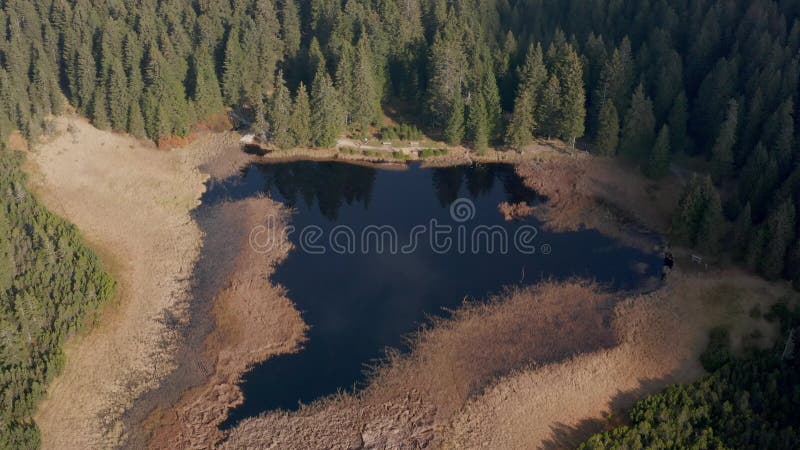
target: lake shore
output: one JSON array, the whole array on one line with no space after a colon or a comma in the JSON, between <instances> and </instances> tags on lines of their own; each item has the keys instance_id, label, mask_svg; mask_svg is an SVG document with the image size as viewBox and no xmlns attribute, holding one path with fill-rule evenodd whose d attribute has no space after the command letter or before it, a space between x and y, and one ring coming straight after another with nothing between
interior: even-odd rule
<instances>
[{"instance_id":1,"label":"lake shore","mask_svg":"<svg viewBox=\"0 0 800 450\"><path fill-rule=\"evenodd\" d=\"M469 305L420 332L409 355L393 355L361 393L327 398L293 413L274 412L246 420L224 434L217 426L240 400L239 378L250 366L273 355L294 351L302 344L306 325L282 289L268 283L272 268L284 258L286 249L267 254L248 251L248 233L270 211L287 220L283 207L267 197L224 204L204 217L192 216L208 178L225 179L250 161L269 162L270 158L251 158L240 151L234 133L211 134L183 149L162 152L127 137L100 131L74 118L72 129L42 146L30 158L33 183L49 207L77 225L102 255L120 284L119 304L105 313L98 328L68 344L66 370L54 382L36 417L46 448L114 447L118 446L162 448L258 445L284 447L306 443L316 448L398 444L404 442L451 447L480 444L481 436L498 445L548 443L569 436L570 442L595 429L608 411L618 411L640 396L657 391L667 383L692 380L702 373L696 362L710 325L741 318L745 303L774 301L776 287L738 272L701 276L685 273L671 279L667 286L645 297L621 298L587 282L551 283L497 297L485 305ZM479 159L456 152L422 162L430 168L477 162L512 162L528 185L549 198L535 213L555 229L594 228L624 241L625 229L666 230L665 202L645 205L652 196L671 199L638 176L633 196L609 203L624 187L613 182L623 168L585 154L541 149L518 154L487 153ZM199 220L230 235L215 252L229 255L204 267ZM704 292L741 291L742 307L732 314L718 311L720 305L690 309ZM664 319L684 330L685 338L669 349L653 346L665 340ZM593 398L580 398L600 372L609 374ZM191 282L196 266L214 283L198 287ZM559 400L572 390L569 409L558 408ZM509 390L528 393L509 403ZM196 328L184 336L179 332L192 323ZM656 358L661 350L672 352L663 361ZM619 392L629 392L626 401L619 401ZM521 333L530 339L508 339ZM641 358L649 362L637 370ZM332 157L315 153L313 159Z\"/></svg>"}]
</instances>

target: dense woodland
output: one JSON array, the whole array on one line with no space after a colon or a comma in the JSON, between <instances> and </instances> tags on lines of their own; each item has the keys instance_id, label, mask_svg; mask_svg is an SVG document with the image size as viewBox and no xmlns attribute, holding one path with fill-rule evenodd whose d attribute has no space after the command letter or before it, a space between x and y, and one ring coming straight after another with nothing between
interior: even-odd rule
<instances>
[{"instance_id":1,"label":"dense woodland","mask_svg":"<svg viewBox=\"0 0 800 450\"><path fill-rule=\"evenodd\" d=\"M97 257L83 245L75 227L50 213L39 204L27 190L19 165L22 159L20 154L0 148L0 448L21 449L38 447L39 433L31 419L37 401L44 395L46 386L64 364L63 345L67 337L76 333L97 308L111 297L114 283L102 270Z\"/></svg>"},{"instance_id":2,"label":"dense woodland","mask_svg":"<svg viewBox=\"0 0 800 450\"><path fill-rule=\"evenodd\" d=\"M779 304L766 316L773 320L780 320L783 333L774 349L756 352L747 358L732 358L728 333L715 331L703 360L704 365L712 374L694 384L672 386L661 393L639 401L629 414L630 424L592 437L578 448L581 450L639 449L648 448L660 449L668 448L714 449L794 450L800 442L800 417L796 414L800 409L800 353L795 349L793 359L784 359L784 343L790 329L800 326L800 309L789 310L784 304Z\"/></svg>"},{"instance_id":3,"label":"dense woodland","mask_svg":"<svg viewBox=\"0 0 800 450\"><path fill-rule=\"evenodd\" d=\"M139 0L134 2L82 0L6 0L0 3L0 135L17 128L32 141L52 127L46 118L65 109L64 98L98 126L156 140L188 133L194 123L226 107L278 147L331 146L345 131L356 137L381 126L383 110L399 112L432 136L479 150L487 147L522 148L537 138L556 137L603 155L623 157L655 179L665 176L676 156L694 156L711 179L693 180L676 217L674 239L709 252L731 250L744 264L770 278L791 278L800 287L800 241L797 236L800 183L797 98L800 69L800 1L528 0L194 0Z\"/></svg>"}]
</instances>

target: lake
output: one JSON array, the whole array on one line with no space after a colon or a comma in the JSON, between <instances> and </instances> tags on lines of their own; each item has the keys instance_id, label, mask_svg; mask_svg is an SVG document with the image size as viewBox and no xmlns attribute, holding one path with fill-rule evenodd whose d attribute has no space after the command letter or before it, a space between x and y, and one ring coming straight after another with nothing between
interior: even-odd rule
<instances>
[{"instance_id":1,"label":"lake","mask_svg":"<svg viewBox=\"0 0 800 450\"><path fill-rule=\"evenodd\" d=\"M265 194L293 208L291 240L295 247L274 273L271 282L283 285L310 327L306 346L296 354L277 356L258 365L245 375L242 387L246 401L233 411L224 426L230 426L242 419L273 409L291 410L338 391L356 388L365 382L364 366L383 356L387 346L403 349L403 337L417 329L428 317L459 306L465 298L482 299L510 285L525 285L551 278L588 277L620 290L636 289L660 274L661 257L623 246L595 231L549 232L534 218L506 221L497 206L502 202L535 204L544 200L525 187L510 165L482 165L427 169L411 163L405 170L388 170L330 161L320 162L304 161L249 165L237 176L210 185L199 209L216 203Z\"/></svg>"}]
</instances>

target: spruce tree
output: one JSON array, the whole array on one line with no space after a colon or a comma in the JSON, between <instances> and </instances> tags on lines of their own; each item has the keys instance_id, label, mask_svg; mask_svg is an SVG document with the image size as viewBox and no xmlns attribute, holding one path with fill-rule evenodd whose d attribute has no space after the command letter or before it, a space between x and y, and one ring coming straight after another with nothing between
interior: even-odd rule
<instances>
[{"instance_id":1,"label":"spruce tree","mask_svg":"<svg viewBox=\"0 0 800 450\"><path fill-rule=\"evenodd\" d=\"M683 152L688 150L687 126L688 118L688 101L685 93L681 90L674 100L668 118L668 123L670 130L670 146L673 152Z\"/></svg>"},{"instance_id":2,"label":"spruce tree","mask_svg":"<svg viewBox=\"0 0 800 450\"><path fill-rule=\"evenodd\" d=\"M655 179L661 178L667 174L669 170L670 153L669 142L669 130L667 125L663 125L657 137L654 145L651 151L646 171L648 176Z\"/></svg>"},{"instance_id":3,"label":"spruce tree","mask_svg":"<svg viewBox=\"0 0 800 450\"><path fill-rule=\"evenodd\" d=\"M790 245L793 241L795 237L796 215L795 207L791 200L787 200L778 207L768 218L766 224L765 245L760 260L759 268L761 273L767 278L773 280L780 278L784 271L784 266Z\"/></svg>"},{"instance_id":4,"label":"spruce tree","mask_svg":"<svg viewBox=\"0 0 800 450\"><path fill-rule=\"evenodd\" d=\"M533 131L535 127L534 108L535 101L529 97L532 95L528 91L522 90L518 94L514 103L514 107L507 130L505 142L510 147L516 149L520 149L532 143L534 138Z\"/></svg>"},{"instance_id":5,"label":"spruce tree","mask_svg":"<svg viewBox=\"0 0 800 450\"><path fill-rule=\"evenodd\" d=\"M214 70L213 62L209 54L204 51L196 51L190 60L190 88L191 97L195 104L195 108L200 119L216 112L223 110L223 102L218 79Z\"/></svg>"},{"instance_id":6,"label":"spruce tree","mask_svg":"<svg viewBox=\"0 0 800 450\"><path fill-rule=\"evenodd\" d=\"M583 71L581 62L577 54L570 44L566 44L558 53L558 60L555 66L554 71L560 83L561 89L560 110L558 124L558 134L574 147L577 138L582 137L585 131L584 124L586 115L585 104L585 92L583 82Z\"/></svg>"},{"instance_id":7,"label":"spruce tree","mask_svg":"<svg viewBox=\"0 0 800 450\"><path fill-rule=\"evenodd\" d=\"M103 89L95 89L91 109L91 116L93 125L98 129L105 130L110 128L110 123L107 110L105 93Z\"/></svg>"},{"instance_id":8,"label":"spruce tree","mask_svg":"<svg viewBox=\"0 0 800 450\"><path fill-rule=\"evenodd\" d=\"M293 147L296 143L291 130L292 101L291 96L283 78L283 74L280 71L276 77L275 88L270 104L269 113L269 117L271 140L277 147L285 149Z\"/></svg>"},{"instance_id":9,"label":"spruce tree","mask_svg":"<svg viewBox=\"0 0 800 450\"><path fill-rule=\"evenodd\" d=\"M301 82L298 88L294 101L290 125L290 129L295 141L296 145L302 147L308 147L312 145L311 118L311 111L308 93L305 85Z\"/></svg>"},{"instance_id":10,"label":"spruce tree","mask_svg":"<svg viewBox=\"0 0 800 450\"><path fill-rule=\"evenodd\" d=\"M127 128L127 118L130 100L129 95L127 79L121 61L116 57L108 70L108 76L106 84L106 96L111 126L114 130L121 131Z\"/></svg>"},{"instance_id":11,"label":"spruce tree","mask_svg":"<svg viewBox=\"0 0 800 450\"><path fill-rule=\"evenodd\" d=\"M336 90L330 77L324 67L320 66L315 77L311 97L311 117L313 144L318 147L328 147L333 146L343 130L344 126L344 119L340 101Z\"/></svg>"},{"instance_id":12,"label":"spruce tree","mask_svg":"<svg viewBox=\"0 0 800 450\"><path fill-rule=\"evenodd\" d=\"M363 135L366 135L369 126L377 121L381 113L381 94L380 87L375 75L376 71L371 51L368 43L365 37L362 37L359 42L357 48L356 62L354 67L353 78L353 87L352 94L355 101L355 107L352 112L352 121L359 129Z\"/></svg>"},{"instance_id":13,"label":"spruce tree","mask_svg":"<svg viewBox=\"0 0 800 450\"><path fill-rule=\"evenodd\" d=\"M301 37L300 19L296 0L283 0L281 10L281 32L286 57L290 59L294 58L300 53Z\"/></svg>"},{"instance_id":14,"label":"spruce tree","mask_svg":"<svg viewBox=\"0 0 800 450\"><path fill-rule=\"evenodd\" d=\"M738 216L734 224L732 234L732 246L734 250L734 256L737 258L743 258L747 245L748 240L752 230L752 215L750 203L747 203Z\"/></svg>"},{"instance_id":15,"label":"spruce tree","mask_svg":"<svg viewBox=\"0 0 800 450\"><path fill-rule=\"evenodd\" d=\"M243 93L243 84L242 73L244 62L241 46L239 40L239 33L238 28L234 27L229 31L225 48L223 69L222 84L225 102L228 104L235 104L239 102Z\"/></svg>"},{"instance_id":16,"label":"spruce tree","mask_svg":"<svg viewBox=\"0 0 800 450\"><path fill-rule=\"evenodd\" d=\"M474 149L479 152L485 151L488 147L489 141L489 126L484 99L479 95L474 98L472 102L468 107L468 129L472 143Z\"/></svg>"},{"instance_id":17,"label":"spruce tree","mask_svg":"<svg viewBox=\"0 0 800 450\"><path fill-rule=\"evenodd\" d=\"M619 141L619 119L617 111L612 100L607 98L600 109L595 146L598 154L606 156L612 156L616 154Z\"/></svg>"},{"instance_id":18,"label":"spruce tree","mask_svg":"<svg viewBox=\"0 0 800 450\"><path fill-rule=\"evenodd\" d=\"M555 74L552 74L544 87L542 92L540 108L536 116L536 122L538 123L542 133L549 139L558 134L561 121L561 86L559 80Z\"/></svg>"},{"instance_id":19,"label":"spruce tree","mask_svg":"<svg viewBox=\"0 0 800 450\"><path fill-rule=\"evenodd\" d=\"M449 145L459 145L463 140L465 128L464 113L464 106L460 91L456 96L452 105L451 110L448 116L446 126L444 133L445 139Z\"/></svg>"},{"instance_id":20,"label":"spruce tree","mask_svg":"<svg viewBox=\"0 0 800 450\"><path fill-rule=\"evenodd\" d=\"M697 234L695 237L694 246L707 254L715 255L719 252L721 239L724 232L724 219L722 211L721 201L717 190L713 188L710 178L706 178L706 184L708 190L707 193L706 204L698 227Z\"/></svg>"},{"instance_id":21,"label":"spruce tree","mask_svg":"<svg viewBox=\"0 0 800 450\"><path fill-rule=\"evenodd\" d=\"M654 138L655 118L653 112L653 106L651 101L645 94L643 85L641 83L635 91L631 99L630 106L625 116L620 142L620 150L622 154L632 160L641 161L652 147Z\"/></svg>"},{"instance_id":22,"label":"spruce tree","mask_svg":"<svg viewBox=\"0 0 800 450\"><path fill-rule=\"evenodd\" d=\"M128 113L127 132L140 139L147 137L144 120L141 109L139 105L139 101L131 101Z\"/></svg>"},{"instance_id":23,"label":"spruce tree","mask_svg":"<svg viewBox=\"0 0 800 450\"><path fill-rule=\"evenodd\" d=\"M733 150L736 141L736 137L738 118L738 103L734 100L730 100L726 117L722 125L716 141L712 149L712 175L717 184L727 177L732 173L734 157Z\"/></svg>"}]
</instances>

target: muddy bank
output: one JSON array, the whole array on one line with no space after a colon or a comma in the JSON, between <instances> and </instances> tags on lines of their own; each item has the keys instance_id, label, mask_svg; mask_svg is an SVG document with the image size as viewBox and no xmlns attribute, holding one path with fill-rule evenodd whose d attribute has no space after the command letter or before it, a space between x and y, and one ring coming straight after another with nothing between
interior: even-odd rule
<instances>
[{"instance_id":1,"label":"muddy bank","mask_svg":"<svg viewBox=\"0 0 800 450\"><path fill-rule=\"evenodd\" d=\"M277 219L276 224L284 223L286 212L282 206L267 198L254 198L201 209L196 215L198 223L206 234L202 257L196 269L191 330L181 352L179 367L160 388L149 395L156 407L142 423L142 434L138 442L130 441L129 446L139 448L145 444L152 448L188 448L209 447L223 436L217 425L225 420L228 409L241 403L242 395L238 385L241 375L252 365L274 355L296 351L303 341L306 326L281 287L270 285L269 278L274 266L287 256L289 245L285 235L279 235L280 245L269 249L251 245L251 231L265 225L269 216Z\"/></svg>"}]
</instances>

